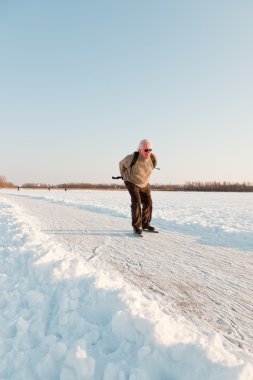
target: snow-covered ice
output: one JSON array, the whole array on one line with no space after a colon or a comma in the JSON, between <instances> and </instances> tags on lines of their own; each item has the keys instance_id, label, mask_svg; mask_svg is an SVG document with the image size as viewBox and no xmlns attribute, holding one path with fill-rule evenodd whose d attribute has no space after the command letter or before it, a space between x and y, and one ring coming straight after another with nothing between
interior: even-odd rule
<instances>
[{"instance_id":1,"label":"snow-covered ice","mask_svg":"<svg viewBox=\"0 0 253 380\"><path fill-rule=\"evenodd\" d=\"M7 380L79 380L83 379L124 380L215 380L253 380L253 194L223 193L191 193L153 192L154 209L153 222L160 230L160 235L147 233L142 240L131 233L129 194L125 191L102 191L10 190L0 190L0 380Z\"/></svg>"}]
</instances>

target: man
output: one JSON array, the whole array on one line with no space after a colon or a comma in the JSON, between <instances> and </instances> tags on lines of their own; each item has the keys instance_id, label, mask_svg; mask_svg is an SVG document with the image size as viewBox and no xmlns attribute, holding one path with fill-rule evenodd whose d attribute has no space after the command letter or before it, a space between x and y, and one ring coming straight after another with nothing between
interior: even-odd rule
<instances>
[{"instance_id":1,"label":"man","mask_svg":"<svg viewBox=\"0 0 253 380\"><path fill-rule=\"evenodd\" d=\"M142 235L142 229L154 232L155 228L150 225L152 214L152 201L149 182L149 179L153 170L157 164L156 156L152 153L152 143L148 140L145 139L141 140L138 148L138 152L128 155L120 161L119 166L121 175L130 194L131 198L132 225L135 233Z\"/></svg>"}]
</instances>

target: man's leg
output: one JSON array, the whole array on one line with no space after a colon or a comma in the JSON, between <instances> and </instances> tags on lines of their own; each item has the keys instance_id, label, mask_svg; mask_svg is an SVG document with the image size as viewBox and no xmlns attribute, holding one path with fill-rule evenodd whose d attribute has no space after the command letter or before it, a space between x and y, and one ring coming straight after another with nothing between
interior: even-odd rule
<instances>
[{"instance_id":1,"label":"man's leg","mask_svg":"<svg viewBox=\"0 0 253 380\"><path fill-rule=\"evenodd\" d=\"M142 226L149 226L152 216L152 208L153 210L152 201L150 187L148 184L144 189L141 189L141 202L143 207L142 208Z\"/></svg>"},{"instance_id":2,"label":"man's leg","mask_svg":"<svg viewBox=\"0 0 253 380\"><path fill-rule=\"evenodd\" d=\"M125 184L130 194L131 198L131 204L132 222L132 226L135 227L141 227L142 223L141 212L141 200L140 191L139 187L131 183L126 181Z\"/></svg>"}]
</instances>

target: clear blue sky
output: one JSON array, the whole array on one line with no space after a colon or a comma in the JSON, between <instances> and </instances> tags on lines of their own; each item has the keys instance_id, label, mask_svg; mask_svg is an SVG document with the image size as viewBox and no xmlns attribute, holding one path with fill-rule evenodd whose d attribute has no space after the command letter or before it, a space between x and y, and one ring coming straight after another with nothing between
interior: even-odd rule
<instances>
[{"instance_id":1,"label":"clear blue sky","mask_svg":"<svg viewBox=\"0 0 253 380\"><path fill-rule=\"evenodd\" d=\"M0 174L17 184L28 182L45 182L51 184L66 182L111 182L111 175L118 175L118 162L126 155L134 151L142 138L149 138L158 157L160 170L153 173L152 183L183 183L187 181L253 181L253 0L155 0L102 0L98 1L64 0L13 0L0 2Z\"/></svg>"}]
</instances>

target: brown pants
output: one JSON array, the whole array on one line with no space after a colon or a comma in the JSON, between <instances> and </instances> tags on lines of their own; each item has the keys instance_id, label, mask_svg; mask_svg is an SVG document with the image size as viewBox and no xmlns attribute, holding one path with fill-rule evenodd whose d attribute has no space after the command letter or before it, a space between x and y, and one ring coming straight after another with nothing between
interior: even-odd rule
<instances>
[{"instance_id":1,"label":"brown pants","mask_svg":"<svg viewBox=\"0 0 253 380\"><path fill-rule=\"evenodd\" d=\"M125 184L130 194L131 198L132 227L140 227L149 225L152 217L152 201L149 183L145 188L141 188L131 182L125 181Z\"/></svg>"}]
</instances>

